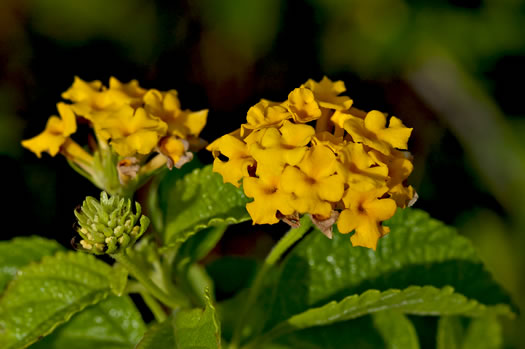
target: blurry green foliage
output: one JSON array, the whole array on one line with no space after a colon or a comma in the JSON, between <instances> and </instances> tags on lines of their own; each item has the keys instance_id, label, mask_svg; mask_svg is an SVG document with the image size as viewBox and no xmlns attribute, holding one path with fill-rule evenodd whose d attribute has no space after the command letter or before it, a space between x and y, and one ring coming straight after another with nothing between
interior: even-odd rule
<instances>
[{"instance_id":1,"label":"blurry green foliage","mask_svg":"<svg viewBox=\"0 0 525 349\"><path fill-rule=\"evenodd\" d=\"M57 0L30 0L29 8L32 28L41 34L74 46L82 45L91 40L98 39L110 40L127 52L128 58L140 62L150 57L156 45L157 24L156 19L155 6L153 2L141 0L115 0L109 1L101 0L79 1Z\"/></svg>"},{"instance_id":2,"label":"blurry green foliage","mask_svg":"<svg viewBox=\"0 0 525 349\"><path fill-rule=\"evenodd\" d=\"M234 43L234 49L241 55L251 59L260 57L265 54L270 50L278 32L283 8L285 4L282 0L254 0L250 1L236 0L214 0L210 1L199 1L198 4L200 13L204 25L220 39Z\"/></svg>"},{"instance_id":3,"label":"blurry green foliage","mask_svg":"<svg viewBox=\"0 0 525 349\"><path fill-rule=\"evenodd\" d=\"M510 51L522 53L525 49L525 43L520 32L525 15L520 1L483 1L478 9L457 8L442 1L429 1L377 0L367 1L309 0L318 13L323 26L321 37L321 61L326 72L332 72L349 69L367 77L376 77L386 74L401 72L420 60L433 56L437 51L444 50L463 63L469 71L476 71L484 63Z\"/></svg>"}]
</instances>

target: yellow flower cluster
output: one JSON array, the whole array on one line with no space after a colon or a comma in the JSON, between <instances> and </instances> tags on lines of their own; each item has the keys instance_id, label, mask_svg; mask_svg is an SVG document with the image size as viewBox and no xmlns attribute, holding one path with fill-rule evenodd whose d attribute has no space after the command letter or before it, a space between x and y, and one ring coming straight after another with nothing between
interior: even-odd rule
<instances>
[{"instance_id":1,"label":"yellow flower cluster","mask_svg":"<svg viewBox=\"0 0 525 349\"><path fill-rule=\"evenodd\" d=\"M71 135L76 132L77 127L76 123L77 117L81 117L89 122L97 137L99 150L108 147L121 158L131 158L121 164L136 164L153 152L161 154L168 167L179 167L193 157L188 148L201 144L199 134L205 125L208 111L204 110L193 112L189 110L182 110L176 90L162 91L154 89L147 90L139 86L136 80L124 84L115 78L110 78L108 88L99 81L86 82L76 76L73 85L61 95L69 104L58 102L57 107L60 116L51 116L44 131L36 137L23 141L22 145L40 157L42 152L47 152L54 157L59 151L88 173L93 170L93 155L72 140Z\"/></svg>"},{"instance_id":2,"label":"yellow flower cluster","mask_svg":"<svg viewBox=\"0 0 525 349\"><path fill-rule=\"evenodd\" d=\"M391 117L387 124L387 116L379 111L364 112L352 107L352 101L349 97L339 95L346 91L343 81L333 82L325 77L319 83L311 80L290 92L287 100L281 103L273 102L264 99L248 110L246 122L239 130L221 137L208 146L214 157L214 170L222 175L224 180L238 187L242 184L246 195L254 200L246 205L254 224L275 224L281 219L294 222L300 214L309 214L327 236L331 237L331 227L337 221L338 230L344 234L355 231L351 238L352 244L375 249L379 238L390 231L382 222L393 216L397 207L406 207L415 195L413 188L404 183L413 168L410 158L405 151L412 129L405 127L397 117Z\"/></svg>"}]
</instances>

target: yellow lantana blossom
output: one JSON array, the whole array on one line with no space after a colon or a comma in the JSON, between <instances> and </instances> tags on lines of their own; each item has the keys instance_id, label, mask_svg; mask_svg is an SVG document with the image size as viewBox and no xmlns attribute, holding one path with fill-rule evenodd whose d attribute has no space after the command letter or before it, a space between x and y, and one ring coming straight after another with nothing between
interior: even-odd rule
<instances>
[{"instance_id":1,"label":"yellow lantana blossom","mask_svg":"<svg viewBox=\"0 0 525 349\"><path fill-rule=\"evenodd\" d=\"M347 96L338 96L347 90L343 81L332 82L330 79L325 76L319 83L311 79L310 79L303 85L312 91L320 106L331 109L340 110L348 110L352 105L353 101Z\"/></svg>"},{"instance_id":2,"label":"yellow lantana blossom","mask_svg":"<svg viewBox=\"0 0 525 349\"><path fill-rule=\"evenodd\" d=\"M48 152L51 156L55 156L60 150L61 146L65 143L69 136L75 132L77 128L75 115L69 106L64 103L58 103L57 107L60 117L56 116L51 116L48 120L44 131L38 135L30 139L22 141L22 145L33 152L40 158L43 151Z\"/></svg>"},{"instance_id":3,"label":"yellow lantana blossom","mask_svg":"<svg viewBox=\"0 0 525 349\"><path fill-rule=\"evenodd\" d=\"M281 190L280 180L280 174L273 171L264 171L262 165L259 177L246 177L243 181L243 186L246 196L254 198L253 202L248 203L246 207L255 224L273 224L279 221L277 214L285 215L291 215L294 211L292 204L293 197L288 193Z\"/></svg>"},{"instance_id":4,"label":"yellow lantana blossom","mask_svg":"<svg viewBox=\"0 0 525 349\"><path fill-rule=\"evenodd\" d=\"M111 144L114 150L121 156L131 156L137 153L145 155L151 153L157 144L158 140L166 133L167 127L166 123L159 119L150 116L142 107L135 110L129 106L124 106L121 109L107 117L98 121L99 135L106 140L111 139Z\"/></svg>"},{"instance_id":5,"label":"yellow lantana blossom","mask_svg":"<svg viewBox=\"0 0 525 349\"><path fill-rule=\"evenodd\" d=\"M225 183L230 183L238 187L240 186L240 182L243 177L248 177L249 173L248 168L255 165L255 161L248 151L247 145L233 135L225 135L215 141L206 148L211 151L215 157L212 170L221 174ZM226 159L221 159L222 157L226 157Z\"/></svg>"},{"instance_id":6,"label":"yellow lantana blossom","mask_svg":"<svg viewBox=\"0 0 525 349\"><path fill-rule=\"evenodd\" d=\"M353 101L348 97L340 94L346 90L343 81L334 82L325 77L319 83L311 80L290 92L287 100L281 103L262 100L249 110L246 123L240 129L213 142L208 148L214 155L214 171L222 173L224 181L238 186L242 183L247 196L254 200L246 206L254 224L275 223L281 219L287 222L296 222L299 214L310 214L314 222L327 237L332 236L332 226L335 221L341 232L346 234L355 231L351 238L352 244L375 249L379 238L390 230L381 223L393 216L397 207L406 207L414 195L414 189L404 183L412 170L412 162L397 149L407 149L407 142L412 129L405 127L398 118L391 117L388 127L386 116L378 111L364 112L352 106Z\"/></svg>"},{"instance_id":7,"label":"yellow lantana blossom","mask_svg":"<svg viewBox=\"0 0 525 349\"><path fill-rule=\"evenodd\" d=\"M111 76L108 88L99 81L87 82L75 76L72 86L61 95L64 99L69 100L72 104L58 103L60 118L54 115L50 118L44 131L40 135L22 142L23 146L36 153L39 158L44 150L55 156L60 151L70 162L73 167L100 188L109 192L129 195L141 183L163 166L170 168L179 167L193 158L191 151L204 146L205 142L198 137L206 122L208 110L195 111L181 110L176 90L163 91L143 89L136 80L124 83ZM73 141L69 136L76 131L76 117L85 118L94 130L96 140L90 143L91 152Z\"/></svg>"},{"instance_id":8,"label":"yellow lantana blossom","mask_svg":"<svg viewBox=\"0 0 525 349\"><path fill-rule=\"evenodd\" d=\"M343 126L346 131L351 135L355 142L363 143L374 149L386 155L390 155L392 148L407 149L407 143L411 133L412 129L405 127L399 119L395 117L391 117L388 129L386 126L386 117L383 113L374 110L368 113L364 120L357 117L351 116L345 121Z\"/></svg>"},{"instance_id":9,"label":"yellow lantana blossom","mask_svg":"<svg viewBox=\"0 0 525 349\"><path fill-rule=\"evenodd\" d=\"M175 167L180 168L184 164L192 160L194 154L188 151L189 147L189 142L183 139L179 139L174 136L170 136L168 137L164 137L159 143L159 149L161 153L165 155L168 159L168 167L170 168Z\"/></svg>"},{"instance_id":10,"label":"yellow lantana blossom","mask_svg":"<svg viewBox=\"0 0 525 349\"><path fill-rule=\"evenodd\" d=\"M168 126L168 133L180 138L197 137L205 126L207 118L208 110L203 110L195 112L181 109L177 90L171 90L164 92L152 89L144 95L145 108L148 112L164 121Z\"/></svg>"},{"instance_id":11,"label":"yellow lantana blossom","mask_svg":"<svg viewBox=\"0 0 525 349\"><path fill-rule=\"evenodd\" d=\"M370 155L365 150L364 144L348 142L345 146L341 147L338 152L339 160L339 171L344 177L346 182L351 186L360 185L360 182L365 181L375 186L382 186L388 179L388 168L375 157Z\"/></svg>"},{"instance_id":12,"label":"yellow lantana blossom","mask_svg":"<svg viewBox=\"0 0 525 349\"><path fill-rule=\"evenodd\" d=\"M292 114L295 121L299 123L305 123L320 118L322 113L319 104L316 99L313 92L309 89L303 86L293 90L288 97L288 108Z\"/></svg>"},{"instance_id":13,"label":"yellow lantana blossom","mask_svg":"<svg viewBox=\"0 0 525 349\"><path fill-rule=\"evenodd\" d=\"M241 125L241 137L251 130L261 128L266 126L278 124L284 120L292 118L292 114L288 110L282 103L273 102L268 100L263 99L248 110L247 117L246 116L247 123Z\"/></svg>"},{"instance_id":14,"label":"yellow lantana blossom","mask_svg":"<svg viewBox=\"0 0 525 349\"><path fill-rule=\"evenodd\" d=\"M413 172L413 165L409 158L407 158L403 152L395 150L391 152L391 156L386 156L383 154L373 150L369 153L382 168L388 171L388 179L386 184L389 188L389 192L399 207L405 208L410 201L414 196L414 189L410 186L406 186L404 182L408 176Z\"/></svg>"},{"instance_id":15,"label":"yellow lantana blossom","mask_svg":"<svg viewBox=\"0 0 525 349\"><path fill-rule=\"evenodd\" d=\"M344 234L356 230L351 239L353 246L362 246L376 249L378 239L389 232L389 227L384 227L379 223L392 217L396 210L396 204L394 200L386 198L380 199L388 190L387 186L364 191L348 189L343 198L346 209L341 212L337 224L339 231Z\"/></svg>"},{"instance_id":16,"label":"yellow lantana blossom","mask_svg":"<svg viewBox=\"0 0 525 349\"><path fill-rule=\"evenodd\" d=\"M282 175L281 181L281 185L284 191L295 195L294 206L299 213L308 213L319 216L322 219L329 219L333 208L332 205L341 200L344 190L344 180L342 176L337 173L337 160L335 154L329 148L321 145L310 148L300 163L295 166L287 166Z\"/></svg>"},{"instance_id":17,"label":"yellow lantana blossom","mask_svg":"<svg viewBox=\"0 0 525 349\"><path fill-rule=\"evenodd\" d=\"M286 164L293 166L299 163L304 156L307 150L306 146L311 140L315 133L312 126L300 124L294 124L286 120L281 128L267 128L256 131L245 139L250 148L250 153L258 163L267 165L268 170L273 167L274 171L281 172Z\"/></svg>"}]
</instances>

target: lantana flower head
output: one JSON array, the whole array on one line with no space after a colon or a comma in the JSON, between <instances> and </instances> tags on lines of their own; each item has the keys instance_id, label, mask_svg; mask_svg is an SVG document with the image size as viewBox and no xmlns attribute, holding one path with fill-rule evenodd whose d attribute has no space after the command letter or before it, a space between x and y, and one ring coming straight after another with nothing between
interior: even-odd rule
<instances>
[{"instance_id":1,"label":"lantana flower head","mask_svg":"<svg viewBox=\"0 0 525 349\"><path fill-rule=\"evenodd\" d=\"M248 111L247 121L240 129L218 139L208 146L214 157L214 170L222 175L224 180L237 186L243 185L245 194L254 200L246 205L254 224L273 224L281 220L294 223L301 214L309 214L324 234L330 238L334 222L342 234L353 233L351 240L353 245L375 249L379 238L390 232L383 222L393 216L397 207L406 207L413 199L416 191L405 183L413 167L406 146L412 130L406 127L397 117L390 117L378 111L365 112L354 107L351 97L340 95L346 91L343 81L332 81L325 76L320 82L309 80L289 94L286 101L274 102L263 99Z\"/></svg>"},{"instance_id":2,"label":"lantana flower head","mask_svg":"<svg viewBox=\"0 0 525 349\"><path fill-rule=\"evenodd\" d=\"M60 102L57 106L61 117L51 116L44 132L34 138L21 142L24 146L39 156L45 151L54 156L60 152L65 156L76 170L88 178L100 188L112 193L120 194L131 191L139 184L162 167L180 167L193 158L192 152L206 144L198 137L206 123L208 110L196 111L182 110L176 90L163 91L143 89L135 79L125 84L111 76L108 88L99 81L86 82L76 76L71 87L61 95L70 103ZM91 148L82 147L71 138L75 132L78 119L86 120L93 129L96 141L91 143Z\"/></svg>"}]
</instances>

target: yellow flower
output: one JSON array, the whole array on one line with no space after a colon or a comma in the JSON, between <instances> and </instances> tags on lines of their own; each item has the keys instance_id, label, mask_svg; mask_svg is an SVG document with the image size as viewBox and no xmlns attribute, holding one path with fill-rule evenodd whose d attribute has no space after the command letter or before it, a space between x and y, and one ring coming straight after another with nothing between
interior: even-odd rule
<instances>
[{"instance_id":1,"label":"yellow flower","mask_svg":"<svg viewBox=\"0 0 525 349\"><path fill-rule=\"evenodd\" d=\"M306 146L311 140L315 133L312 126L300 124L294 124L288 121L284 121L283 126L278 129L273 127L258 130L249 135L245 140L250 146L249 151L258 164L265 164L267 169L271 168L280 173L286 164L293 165L299 164L307 150Z\"/></svg>"},{"instance_id":2,"label":"yellow flower","mask_svg":"<svg viewBox=\"0 0 525 349\"><path fill-rule=\"evenodd\" d=\"M384 186L388 176L388 168L382 163L375 157L370 156L365 150L363 145L359 143L353 143L349 142L339 150L339 171L344 177L346 182L352 187L356 185L361 185L362 182L367 182L374 186Z\"/></svg>"},{"instance_id":3,"label":"yellow flower","mask_svg":"<svg viewBox=\"0 0 525 349\"><path fill-rule=\"evenodd\" d=\"M40 158L42 152L47 151L51 156L55 156L59 151L61 147L66 141L70 135L76 132L76 119L74 114L70 107L64 103L58 103L57 107L60 117L56 116L51 116L48 120L44 131L38 135L30 139L22 141L22 145L34 153Z\"/></svg>"},{"instance_id":4,"label":"yellow flower","mask_svg":"<svg viewBox=\"0 0 525 349\"><path fill-rule=\"evenodd\" d=\"M289 94L287 104L288 108L292 114L295 121L299 123L306 123L310 121L315 120L321 117L322 112L316 100L313 92L309 89L303 86L295 89Z\"/></svg>"},{"instance_id":5,"label":"yellow flower","mask_svg":"<svg viewBox=\"0 0 525 349\"><path fill-rule=\"evenodd\" d=\"M102 85L101 81L86 82L79 78L75 77L74 83L67 91L62 94L63 98L74 102L71 107L75 113L95 123L96 124L100 118L104 118L108 115L116 111L121 107L127 105L137 108L142 105L142 98L146 91L140 87L137 81L133 80L128 83L121 83L118 79L111 77L109 81L109 89Z\"/></svg>"},{"instance_id":6,"label":"yellow flower","mask_svg":"<svg viewBox=\"0 0 525 349\"><path fill-rule=\"evenodd\" d=\"M386 117L383 113L374 110L369 112L363 120L357 117L351 116L344 122L344 128L352 137L355 142L363 143L374 149L375 149L386 155L390 154L392 148L407 149L407 143L411 133L412 129L405 127L399 119L395 117L391 117L388 129L386 126Z\"/></svg>"},{"instance_id":7,"label":"yellow flower","mask_svg":"<svg viewBox=\"0 0 525 349\"><path fill-rule=\"evenodd\" d=\"M276 223L281 219L292 224L300 214L310 214L314 222L325 235L331 236L332 226L336 220L340 231L345 234L356 230L350 241L355 245L376 249L378 239L389 231L388 227L383 227L382 222L392 217L397 207L405 207L415 195L413 188L404 183L412 170L413 164L399 149L405 149L412 129L405 127L397 117L391 117L387 128L387 117L379 111L365 112L351 106L353 102L349 97L339 95L346 90L343 81L334 82L325 77L319 82L310 80L290 93L287 101L281 104L263 99L248 111L246 123L238 130L213 142L208 148L214 155L214 171L221 173L225 181L239 186L242 181L246 195L255 199L246 206L255 224ZM315 127L309 125L310 121L315 121Z\"/></svg>"},{"instance_id":8,"label":"yellow flower","mask_svg":"<svg viewBox=\"0 0 525 349\"><path fill-rule=\"evenodd\" d=\"M337 110L348 110L352 105L353 101L347 96L338 96L342 93L346 91L345 85L343 81L338 81L334 82L325 76L319 83L311 79L310 79L303 85L312 91L320 106L325 108Z\"/></svg>"},{"instance_id":9,"label":"yellow flower","mask_svg":"<svg viewBox=\"0 0 525 349\"><path fill-rule=\"evenodd\" d=\"M187 140L179 139L173 136L169 136L163 138L159 143L159 150L161 154L165 155L168 160L168 168L171 169L175 166L175 167L180 168L184 164L192 160L193 158L193 153L188 152L189 144Z\"/></svg>"},{"instance_id":10,"label":"yellow flower","mask_svg":"<svg viewBox=\"0 0 525 349\"><path fill-rule=\"evenodd\" d=\"M359 191L349 188L343 197L346 209L341 212L337 224L338 228L341 233L346 234L354 230L356 232L351 236L351 241L354 246L361 246L376 249L378 239L389 232L389 228L381 226L381 222L392 217L396 210L396 204L394 200L390 199L379 199L386 193L388 189L386 186L381 188L376 188L365 191Z\"/></svg>"},{"instance_id":11,"label":"yellow flower","mask_svg":"<svg viewBox=\"0 0 525 349\"><path fill-rule=\"evenodd\" d=\"M258 178L254 177L246 177L243 181L243 186L246 196L254 198L253 202L248 203L246 207L251 217L254 224L276 224L279 220L277 212L285 216L290 215L295 211L291 204L292 198L290 194L283 192L280 188L280 174L262 169Z\"/></svg>"},{"instance_id":12,"label":"yellow flower","mask_svg":"<svg viewBox=\"0 0 525 349\"><path fill-rule=\"evenodd\" d=\"M110 100L117 105L121 105L128 104L135 108L142 106L142 98L147 92L144 88L140 87L137 80L132 80L127 83L123 83L114 77L110 77L109 82L109 88L107 91Z\"/></svg>"},{"instance_id":13,"label":"yellow flower","mask_svg":"<svg viewBox=\"0 0 525 349\"><path fill-rule=\"evenodd\" d=\"M89 153L77 143L70 138L68 138L63 145L62 149L62 153L66 158L79 164L88 166L92 166L94 161L93 156Z\"/></svg>"},{"instance_id":14,"label":"yellow flower","mask_svg":"<svg viewBox=\"0 0 525 349\"><path fill-rule=\"evenodd\" d=\"M94 99L101 91L106 90L103 86L101 81L97 80L90 82L86 82L75 75L73 85L69 89L62 93L62 98L69 100L76 103L83 102Z\"/></svg>"},{"instance_id":15,"label":"yellow flower","mask_svg":"<svg viewBox=\"0 0 525 349\"><path fill-rule=\"evenodd\" d=\"M407 158L403 152L394 150L390 156L386 156L376 151L371 151L370 154L380 166L388 171L388 179L386 183L389 189L390 197L395 200L397 205L400 207L405 208L414 195L414 189L410 186L403 185L404 183L413 170L413 163Z\"/></svg>"},{"instance_id":16,"label":"yellow flower","mask_svg":"<svg viewBox=\"0 0 525 349\"><path fill-rule=\"evenodd\" d=\"M246 117L247 123L241 125L241 136L245 135L247 131L281 123L284 120L292 118L292 114L280 103L269 101L270 100L260 99L262 100L249 109Z\"/></svg>"},{"instance_id":17,"label":"yellow flower","mask_svg":"<svg viewBox=\"0 0 525 349\"><path fill-rule=\"evenodd\" d=\"M188 110L181 110L177 90L171 90L164 92L152 89L144 95L145 109L151 114L162 119L168 126L168 133L176 136L180 138L186 138L189 136L197 137L205 126L207 118L208 110L203 110L195 112Z\"/></svg>"},{"instance_id":18,"label":"yellow flower","mask_svg":"<svg viewBox=\"0 0 525 349\"><path fill-rule=\"evenodd\" d=\"M249 176L248 168L255 165L255 161L249 153L247 147L246 143L232 135L228 134L223 136L216 140L207 147L207 150L211 151L214 157L213 170L221 174L225 183L230 183L238 187L240 186L240 180L244 177ZM220 159L226 157L226 159Z\"/></svg>"},{"instance_id":19,"label":"yellow flower","mask_svg":"<svg viewBox=\"0 0 525 349\"><path fill-rule=\"evenodd\" d=\"M167 126L162 120L150 116L142 107L135 110L129 106L123 106L117 111L98 121L98 134L106 141L111 139L111 144L114 150L121 156L131 156L137 153L147 155L155 148L159 139L166 134Z\"/></svg>"},{"instance_id":20,"label":"yellow flower","mask_svg":"<svg viewBox=\"0 0 525 349\"><path fill-rule=\"evenodd\" d=\"M335 155L332 150L322 145L311 147L297 167L291 166L286 166L282 175L281 184L283 191L294 194L295 198L293 205L299 213L308 213L320 216L321 219L329 219L332 209L332 203L336 203L342 198L344 190L344 181L342 176L337 173L337 160Z\"/></svg>"},{"instance_id":21,"label":"yellow flower","mask_svg":"<svg viewBox=\"0 0 525 349\"><path fill-rule=\"evenodd\" d=\"M314 145L319 145L321 144L331 149L335 153L337 153L345 146L346 142L342 136L337 136L327 131L320 132L316 132L315 138L314 136L311 143Z\"/></svg>"}]
</instances>

